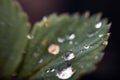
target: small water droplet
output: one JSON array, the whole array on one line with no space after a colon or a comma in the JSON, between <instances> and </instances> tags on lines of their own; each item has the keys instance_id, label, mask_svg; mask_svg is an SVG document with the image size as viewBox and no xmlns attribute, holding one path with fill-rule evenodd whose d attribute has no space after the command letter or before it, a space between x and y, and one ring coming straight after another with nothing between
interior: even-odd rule
<instances>
[{"instance_id":1,"label":"small water droplet","mask_svg":"<svg viewBox=\"0 0 120 80\"><path fill-rule=\"evenodd\" d=\"M103 37L103 34L99 34L98 37L101 37L99 38Z\"/></svg>"},{"instance_id":2,"label":"small water droplet","mask_svg":"<svg viewBox=\"0 0 120 80\"><path fill-rule=\"evenodd\" d=\"M48 48L48 52L54 55L58 54L60 50L60 49L59 45L55 44L51 44Z\"/></svg>"},{"instance_id":3,"label":"small water droplet","mask_svg":"<svg viewBox=\"0 0 120 80\"><path fill-rule=\"evenodd\" d=\"M76 35L75 37L75 34L71 33L73 34L68 35L68 40L72 40L75 39Z\"/></svg>"},{"instance_id":4,"label":"small water droplet","mask_svg":"<svg viewBox=\"0 0 120 80\"><path fill-rule=\"evenodd\" d=\"M72 76L76 71L76 69L75 69L70 66L70 67L65 68L62 70L57 72L56 76L60 79L69 79L71 76L72 78Z\"/></svg>"},{"instance_id":5,"label":"small water droplet","mask_svg":"<svg viewBox=\"0 0 120 80\"><path fill-rule=\"evenodd\" d=\"M71 59L75 58L75 53L74 55L73 51L68 51L70 52L65 53L64 59L67 60L73 60Z\"/></svg>"},{"instance_id":6,"label":"small water droplet","mask_svg":"<svg viewBox=\"0 0 120 80\"><path fill-rule=\"evenodd\" d=\"M43 61L43 59L40 59L38 63L42 63Z\"/></svg>"},{"instance_id":7,"label":"small water droplet","mask_svg":"<svg viewBox=\"0 0 120 80\"><path fill-rule=\"evenodd\" d=\"M28 40L29 39L33 39L34 37L31 35L27 35Z\"/></svg>"},{"instance_id":8,"label":"small water droplet","mask_svg":"<svg viewBox=\"0 0 120 80\"><path fill-rule=\"evenodd\" d=\"M95 28L98 28L96 29L101 28L102 24L102 22L98 22L95 26Z\"/></svg>"},{"instance_id":9,"label":"small water droplet","mask_svg":"<svg viewBox=\"0 0 120 80\"><path fill-rule=\"evenodd\" d=\"M45 15L43 18L44 21L47 21L47 17Z\"/></svg>"},{"instance_id":10,"label":"small water droplet","mask_svg":"<svg viewBox=\"0 0 120 80\"><path fill-rule=\"evenodd\" d=\"M51 71L52 72L56 71L55 70L54 67Z\"/></svg>"},{"instance_id":11,"label":"small water droplet","mask_svg":"<svg viewBox=\"0 0 120 80\"><path fill-rule=\"evenodd\" d=\"M84 48L85 49L89 49L91 47L89 45L85 45Z\"/></svg>"},{"instance_id":12,"label":"small water droplet","mask_svg":"<svg viewBox=\"0 0 120 80\"><path fill-rule=\"evenodd\" d=\"M104 41L103 44L103 45L107 46L108 45L108 41Z\"/></svg>"},{"instance_id":13,"label":"small water droplet","mask_svg":"<svg viewBox=\"0 0 120 80\"><path fill-rule=\"evenodd\" d=\"M59 43L63 43L65 40L64 39L59 37L57 40Z\"/></svg>"},{"instance_id":14,"label":"small water droplet","mask_svg":"<svg viewBox=\"0 0 120 80\"><path fill-rule=\"evenodd\" d=\"M107 33L108 38L109 37L111 33Z\"/></svg>"},{"instance_id":15,"label":"small water droplet","mask_svg":"<svg viewBox=\"0 0 120 80\"><path fill-rule=\"evenodd\" d=\"M69 44L72 45L73 43L73 41L69 41Z\"/></svg>"},{"instance_id":16,"label":"small water droplet","mask_svg":"<svg viewBox=\"0 0 120 80\"><path fill-rule=\"evenodd\" d=\"M50 72L50 69L49 69L45 72L48 73Z\"/></svg>"},{"instance_id":17,"label":"small water droplet","mask_svg":"<svg viewBox=\"0 0 120 80\"><path fill-rule=\"evenodd\" d=\"M43 20L45 24L45 27L48 27L48 20L46 16L45 17L44 15Z\"/></svg>"},{"instance_id":18,"label":"small water droplet","mask_svg":"<svg viewBox=\"0 0 120 80\"><path fill-rule=\"evenodd\" d=\"M90 30L87 34L88 37L90 38L94 36L95 34L95 32L91 31Z\"/></svg>"},{"instance_id":19,"label":"small water droplet","mask_svg":"<svg viewBox=\"0 0 120 80\"><path fill-rule=\"evenodd\" d=\"M46 73L53 72L55 71L55 68L49 68L45 71Z\"/></svg>"},{"instance_id":20,"label":"small water droplet","mask_svg":"<svg viewBox=\"0 0 120 80\"><path fill-rule=\"evenodd\" d=\"M100 57L97 55L93 58L96 60Z\"/></svg>"}]
</instances>

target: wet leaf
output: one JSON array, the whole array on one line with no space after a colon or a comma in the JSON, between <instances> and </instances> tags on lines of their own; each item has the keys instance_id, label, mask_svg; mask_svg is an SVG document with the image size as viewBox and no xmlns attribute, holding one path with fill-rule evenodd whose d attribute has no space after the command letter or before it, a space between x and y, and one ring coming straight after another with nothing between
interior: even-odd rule
<instances>
[{"instance_id":1,"label":"wet leaf","mask_svg":"<svg viewBox=\"0 0 120 80\"><path fill-rule=\"evenodd\" d=\"M82 14L84 15L80 16L77 14L71 15L63 14L59 16L55 14L54 14L48 17L44 17L42 21L38 23L35 24L34 28L29 35L29 40L28 45L25 52L26 52L22 65L18 74L18 79L24 79L43 80L57 80L64 79L71 80L75 80L81 75L85 73L89 73L95 69L95 64L100 61L103 55L102 51L106 46L107 45L108 33L107 33L110 27L107 23L107 19L101 19L101 15L99 14L92 15L90 18L87 14Z\"/></svg>"}]
</instances>

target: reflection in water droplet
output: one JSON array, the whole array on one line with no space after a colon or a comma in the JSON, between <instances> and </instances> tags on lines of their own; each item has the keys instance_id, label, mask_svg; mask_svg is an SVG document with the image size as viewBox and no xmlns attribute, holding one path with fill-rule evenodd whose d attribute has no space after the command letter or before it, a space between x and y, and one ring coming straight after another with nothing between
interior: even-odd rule
<instances>
[{"instance_id":1,"label":"reflection in water droplet","mask_svg":"<svg viewBox=\"0 0 120 80\"><path fill-rule=\"evenodd\" d=\"M76 35L75 37L75 34L71 33L73 34L70 34L67 38L69 39L67 40L71 40L75 39Z\"/></svg>"},{"instance_id":2,"label":"reflection in water droplet","mask_svg":"<svg viewBox=\"0 0 120 80\"><path fill-rule=\"evenodd\" d=\"M101 37L99 38L103 37L103 34L99 34L98 37Z\"/></svg>"},{"instance_id":3,"label":"reflection in water droplet","mask_svg":"<svg viewBox=\"0 0 120 80\"><path fill-rule=\"evenodd\" d=\"M63 43L64 41L64 39L63 38L59 38L56 40L60 43Z\"/></svg>"},{"instance_id":4,"label":"reflection in water droplet","mask_svg":"<svg viewBox=\"0 0 120 80\"><path fill-rule=\"evenodd\" d=\"M40 59L38 63L42 63L43 61L43 59Z\"/></svg>"},{"instance_id":5,"label":"reflection in water droplet","mask_svg":"<svg viewBox=\"0 0 120 80\"><path fill-rule=\"evenodd\" d=\"M84 48L85 49L89 49L91 47L89 45L85 45Z\"/></svg>"},{"instance_id":6,"label":"reflection in water droplet","mask_svg":"<svg viewBox=\"0 0 120 80\"><path fill-rule=\"evenodd\" d=\"M65 60L70 60L74 58L75 58L75 54L72 52L74 51L70 51L66 53L64 57Z\"/></svg>"},{"instance_id":7,"label":"reflection in water droplet","mask_svg":"<svg viewBox=\"0 0 120 80\"><path fill-rule=\"evenodd\" d=\"M54 72L55 70L56 69L52 69L51 72Z\"/></svg>"},{"instance_id":8,"label":"reflection in water droplet","mask_svg":"<svg viewBox=\"0 0 120 80\"><path fill-rule=\"evenodd\" d=\"M68 78L72 77L72 75L77 71L75 69L70 66L70 67L65 68L62 70L57 72L56 76L60 79L70 79Z\"/></svg>"},{"instance_id":9,"label":"reflection in water droplet","mask_svg":"<svg viewBox=\"0 0 120 80\"><path fill-rule=\"evenodd\" d=\"M99 29L97 28L101 28L102 24L102 22L100 22L96 24L95 27L95 28Z\"/></svg>"},{"instance_id":10,"label":"reflection in water droplet","mask_svg":"<svg viewBox=\"0 0 120 80\"><path fill-rule=\"evenodd\" d=\"M48 48L48 52L54 55L58 54L60 50L60 49L59 45L53 44L51 44Z\"/></svg>"},{"instance_id":11,"label":"reflection in water droplet","mask_svg":"<svg viewBox=\"0 0 120 80\"><path fill-rule=\"evenodd\" d=\"M33 39L34 37L31 35L27 35L28 40L29 39Z\"/></svg>"}]
</instances>

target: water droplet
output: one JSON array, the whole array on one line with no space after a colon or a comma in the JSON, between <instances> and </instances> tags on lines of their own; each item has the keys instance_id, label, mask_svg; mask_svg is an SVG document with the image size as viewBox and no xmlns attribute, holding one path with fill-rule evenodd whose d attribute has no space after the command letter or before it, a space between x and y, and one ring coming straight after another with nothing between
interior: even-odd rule
<instances>
[{"instance_id":1,"label":"water droplet","mask_svg":"<svg viewBox=\"0 0 120 80\"><path fill-rule=\"evenodd\" d=\"M57 40L59 43L63 43L65 40L63 38L59 38Z\"/></svg>"},{"instance_id":2,"label":"water droplet","mask_svg":"<svg viewBox=\"0 0 120 80\"><path fill-rule=\"evenodd\" d=\"M38 63L42 63L43 61L43 59L40 59Z\"/></svg>"},{"instance_id":3,"label":"water droplet","mask_svg":"<svg viewBox=\"0 0 120 80\"><path fill-rule=\"evenodd\" d=\"M27 35L28 40L29 39L33 39L33 36L31 35Z\"/></svg>"},{"instance_id":4,"label":"water droplet","mask_svg":"<svg viewBox=\"0 0 120 80\"><path fill-rule=\"evenodd\" d=\"M107 33L108 38L109 37L111 33Z\"/></svg>"},{"instance_id":5,"label":"water droplet","mask_svg":"<svg viewBox=\"0 0 120 80\"><path fill-rule=\"evenodd\" d=\"M52 72L56 71L55 70L54 67L51 71Z\"/></svg>"},{"instance_id":6,"label":"water droplet","mask_svg":"<svg viewBox=\"0 0 120 80\"><path fill-rule=\"evenodd\" d=\"M57 72L56 76L60 79L69 79L71 76L72 78L72 76L76 71L76 69L75 69L70 66L70 67L65 68L62 70Z\"/></svg>"},{"instance_id":7,"label":"water droplet","mask_svg":"<svg viewBox=\"0 0 120 80\"><path fill-rule=\"evenodd\" d=\"M104 41L103 44L103 45L107 46L108 45L108 41Z\"/></svg>"},{"instance_id":8,"label":"water droplet","mask_svg":"<svg viewBox=\"0 0 120 80\"><path fill-rule=\"evenodd\" d=\"M69 41L69 44L72 45L73 43L73 41Z\"/></svg>"},{"instance_id":9,"label":"water droplet","mask_svg":"<svg viewBox=\"0 0 120 80\"><path fill-rule=\"evenodd\" d=\"M58 54L60 50L60 49L59 45L53 44L51 44L48 48L48 52L54 55Z\"/></svg>"},{"instance_id":10,"label":"water droplet","mask_svg":"<svg viewBox=\"0 0 120 80\"><path fill-rule=\"evenodd\" d=\"M66 60L70 60L74 58L75 58L75 53L74 55L73 51L68 51L70 52L65 53L64 59Z\"/></svg>"},{"instance_id":11,"label":"water droplet","mask_svg":"<svg viewBox=\"0 0 120 80\"><path fill-rule=\"evenodd\" d=\"M99 56L97 54L94 58L95 60L99 59Z\"/></svg>"},{"instance_id":12,"label":"water droplet","mask_svg":"<svg viewBox=\"0 0 120 80\"><path fill-rule=\"evenodd\" d=\"M87 34L88 37L90 38L94 36L95 34L95 32L91 31L90 30Z\"/></svg>"},{"instance_id":13,"label":"water droplet","mask_svg":"<svg viewBox=\"0 0 120 80\"><path fill-rule=\"evenodd\" d=\"M55 71L55 68L49 68L45 71L46 73L53 72Z\"/></svg>"},{"instance_id":14,"label":"water droplet","mask_svg":"<svg viewBox=\"0 0 120 80\"><path fill-rule=\"evenodd\" d=\"M96 29L101 28L102 24L102 22L98 22L95 26L95 28L98 28Z\"/></svg>"},{"instance_id":15,"label":"water droplet","mask_svg":"<svg viewBox=\"0 0 120 80\"><path fill-rule=\"evenodd\" d=\"M103 34L99 34L98 37L101 37L99 38L103 37Z\"/></svg>"},{"instance_id":16,"label":"water droplet","mask_svg":"<svg viewBox=\"0 0 120 80\"><path fill-rule=\"evenodd\" d=\"M45 27L48 27L48 20L46 16L45 17L44 15L43 20L45 24Z\"/></svg>"},{"instance_id":17,"label":"water droplet","mask_svg":"<svg viewBox=\"0 0 120 80\"><path fill-rule=\"evenodd\" d=\"M49 69L45 72L48 73L50 72L50 69Z\"/></svg>"},{"instance_id":18,"label":"water droplet","mask_svg":"<svg viewBox=\"0 0 120 80\"><path fill-rule=\"evenodd\" d=\"M47 21L47 17L45 15L43 18L44 21Z\"/></svg>"},{"instance_id":19,"label":"water droplet","mask_svg":"<svg viewBox=\"0 0 120 80\"><path fill-rule=\"evenodd\" d=\"M75 39L76 35L75 37L75 33L74 35L73 33L68 36L68 40L72 40Z\"/></svg>"},{"instance_id":20,"label":"water droplet","mask_svg":"<svg viewBox=\"0 0 120 80\"><path fill-rule=\"evenodd\" d=\"M84 48L85 49L89 49L91 47L89 45L85 45Z\"/></svg>"}]
</instances>

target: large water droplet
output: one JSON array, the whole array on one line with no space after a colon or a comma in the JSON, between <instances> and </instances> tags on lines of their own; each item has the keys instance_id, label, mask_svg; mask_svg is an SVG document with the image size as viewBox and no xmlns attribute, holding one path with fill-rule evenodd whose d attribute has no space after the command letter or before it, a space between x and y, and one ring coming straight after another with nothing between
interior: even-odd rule
<instances>
[{"instance_id":1,"label":"large water droplet","mask_svg":"<svg viewBox=\"0 0 120 80\"><path fill-rule=\"evenodd\" d=\"M95 28L98 28L96 29L101 28L102 24L102 22L98 22L95 26Z\"/></svg>"},{"instance_id":2,"label":"large water droplet","mask_svg":"<svg viewBox=\"0 0 120 80\"><path fill-rule=\"evenodd\" d=\"M72 40L75 39L76 35L75 37L75 34L71 33L73 34L68 35L67 39L68 37L68 40Z\"/></svg>"},{"instance_id":3,"label":"large water droplet","mask_svg":"<svg viewBox=\"0 0 120 80\"><path fill-rule=\"evenodd\" d=\"M72 75L77 71L75 69L70 66L70 67L65 68L60 71L57 72L56 76L60 79L70 79L68 78L72 77Z\"/></svg>"},{"instance_id":4,"label":"large water droplet","mask_svg":"<svg viewBox=\"0 0 120 80\"><path fill-rule=\"evenodd\" d=\"M59 37L58 39L57 37L57 41L60 43L63 43L65 40L64 39Z\"/></svg>"},{"instance_id":5,"label":"large water droplet","mask_svg":"<svg viewBox=\"0 0 120 80\"><path fill-rule=\"evenodd\" d=\"M54 55L58 54L60 50L60 49L59 45L55 44L51 44L48 48L48 52Z\"/></svg>"},{"instance_id":6,"label":"large water droplet","mask_svg":"<svg viewBox=\"0 0 120 80\"><path fill-rule=\"evenodd\" d=\"M33 39L34 37L31 35L27 35L28 40L29 39Z\"/></svg>"},{"instance_id":7,"label":"large water droplet","mask_svg":"<svg viewBox=\"0 0 120 80\"><path fill-rule=\"evenodd\" d=\"M74 55L73 51L70 51L66 53L64 57L65 60L73 60L71 59L75 58L75 53Z\"/></svg>"}]
</instances>

